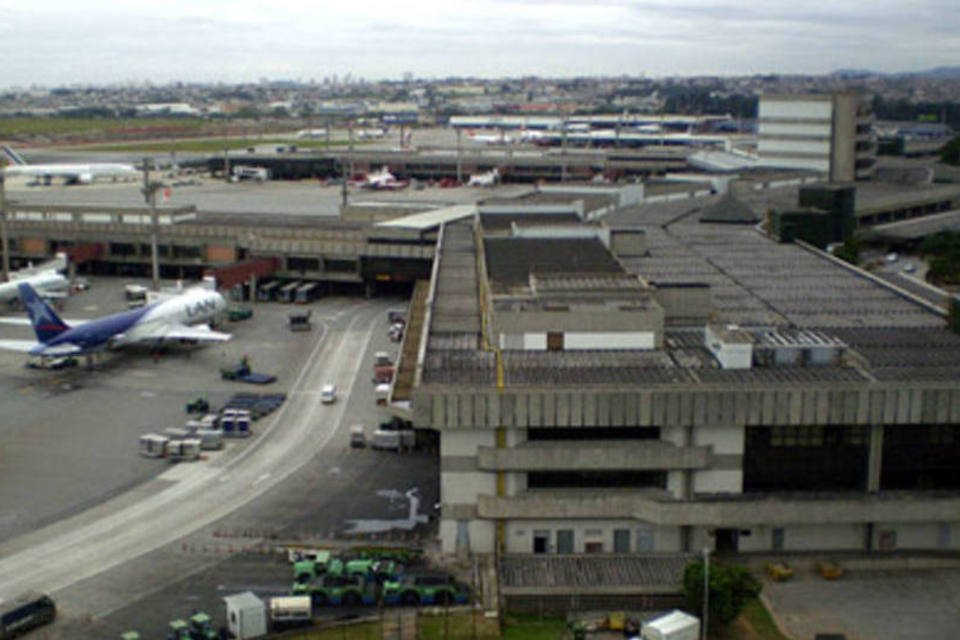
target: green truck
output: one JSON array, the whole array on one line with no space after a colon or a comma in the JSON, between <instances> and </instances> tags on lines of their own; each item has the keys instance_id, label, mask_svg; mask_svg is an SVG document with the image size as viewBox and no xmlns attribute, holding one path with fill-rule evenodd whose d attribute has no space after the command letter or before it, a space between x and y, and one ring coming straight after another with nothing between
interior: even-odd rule
<instances>
[{"instance_id":1,"label":"green truck","mask_svg":"<svg viewBox=\"0 0 960 640\"><path fill-rule=\"evenodd\" d=\"M439 605L444 606L467 603L469 599L469 587L458 582L451 576L440 574L415 574L402 576L399 580L384 582L382 589L383 604L430 605Z\"/></svg>"},{"instance_id":2,"label":"green truck","mask_svg":"<svg viewBox=\"0 0 960 640\"><path fill-rule=\"evenodd\" d=\"M360 576L373 579L380 585L387 580L396 580L404 571L404 565L394 560L368 556L356 557L349 559L334 556L327 551L313 553L313 559L304 559L294 563L294 580L298 583L307 583L323 575L340 576Z\"/></svg>"},{"instance_id":3,"label":"green truck","mask_svg":"<svg viewBox=\"0 0 960 640\"><path fill-rule=\"evenodd\" d=\"M335 575L325 574L316 579L306 583L298 582L294 583L292 590L292 595L309 595L316 606L335 605L354 606L375 604L377 600L376 584L361 576Z\"/></svg>"}]
</instances>

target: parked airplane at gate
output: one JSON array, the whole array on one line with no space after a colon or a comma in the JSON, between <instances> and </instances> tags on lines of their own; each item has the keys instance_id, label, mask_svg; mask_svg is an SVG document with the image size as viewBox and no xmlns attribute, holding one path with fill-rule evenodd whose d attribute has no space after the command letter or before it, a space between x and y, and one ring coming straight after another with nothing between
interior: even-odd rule
<instances>
[{"instance_id":1,"label":"parked airplane at gate","mask_svg":"<svg viewBox=\"0 0 960 640\"><path fill-rule=\"evenodd\" d=\"M8 146L2 144L1 148L9 163L3 170L5 176L24 176L33 177L47 185L51 184L54 178L63 178L68 185L81 184L89 184L100 178L137 178L140 174L135 167L129 164L115 163L65 163L43 164L28 164L21 156Z\"/></svg>"},{"instance_id":2,"label":"parked airplane at gate","mask_svg":"<svg viewBox=\"0 0 960 640\"><path fill-rule=\"evenodd\" d=\"M46 298L64 297L69 286L69 281L59 271L66 268L67 264L66 254L59 253L54 259L35 267L28 267L11 273L9 282L0 283L0 303L12 303L20 297L18 285L22 283L27 283L34 287L40 295Z\"/></svg>"},{"instance_id":3,"label":"parked airplane at gate","mask_svg":"<svg viewBox=\"0 0 960 640\"><path fill-rule=\"evenodd\" d=\"M230 339L232 335L213 331L207 323L225 310L226 302L218 292L200 287L188 289L182 293L140 308L124 311L86 322L71 327L41 298L30 284L20 283L18 287L38 341L0 340L0 348L42 356L67 356L87 354L105 349L139 344L157 347L170 342L222 342Z\"/></svg>"}]
</instances>

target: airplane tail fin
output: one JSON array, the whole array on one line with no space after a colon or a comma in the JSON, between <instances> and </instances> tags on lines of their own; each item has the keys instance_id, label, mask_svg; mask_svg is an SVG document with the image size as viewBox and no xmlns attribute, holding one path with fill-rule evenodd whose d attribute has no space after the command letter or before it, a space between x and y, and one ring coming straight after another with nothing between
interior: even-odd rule
<instances>
[{"instance_id":1,"label":"airplane tail fin","mask_svg":"<svg viewBox=\"0 0 960 640\"><path fill-rule=\"evenodd\" d=\"M24 166L28 164L19 154L10 147L6 145L2 145L0 148L10 164L18 166Z\"/></svg>"},{"instance_id":2,"label":"airplane tail fin","mask_svg":"<svg viewBox=\"0 0 960 640\"><path fill-rule=\"evenodd\" d=\"M18 287L21 299L28 313L33 328L39 342L46 344L54 338L70 328L46 302L42 300L33 287L27 283L20 283Z\"/></svg>"}]
</instances>

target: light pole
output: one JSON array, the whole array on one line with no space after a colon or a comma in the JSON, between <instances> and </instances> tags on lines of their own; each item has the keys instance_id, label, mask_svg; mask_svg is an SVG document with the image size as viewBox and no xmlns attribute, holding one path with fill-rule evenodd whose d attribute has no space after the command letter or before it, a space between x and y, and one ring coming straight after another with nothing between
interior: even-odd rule
<instances>
[{"instance_id":1,"label":"light pole","mask_svg":"<svg viewBox=\"0 0 960 640\"><path fill-rule=\"evenodd\" d=\"M150 165L153 163L151 158L145 157L143 160L143 185L142 192L149 207L150 215L151 262L152 284L154 292L159 290L159 270L158 247L158 221L156 207L156 192L164 185L160 182L150 180Z\"/></svg>"},{"instance_id":2,"label":"light pole","mask_svg":"<svg viewBox=\"0 0 960 640\"><path fill-rule=\"evenodd\" d=\"M710 552L709 548L704 547L702 551L703 555L704 567L703 605L701 631L701 640L707 640L708 615L709 599L709 556Z\"/></svg>"}]
</instances>

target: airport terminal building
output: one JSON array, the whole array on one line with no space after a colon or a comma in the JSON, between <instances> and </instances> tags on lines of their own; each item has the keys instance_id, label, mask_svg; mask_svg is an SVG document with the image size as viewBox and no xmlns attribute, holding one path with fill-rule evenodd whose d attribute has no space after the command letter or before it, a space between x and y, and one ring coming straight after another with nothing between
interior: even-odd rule
<instances>
[{"instance_id":1,"label":"airport terminal building","mask_svg":"<svg viewBox=\"0 0 960 640\"><path fill-rule=\"evenodd\" d=\"M923 303L910 293L803 243L779 243L758 224L764 208L727 196L628 206L594 221L534 205L479 207L476 216L442 226L426 306L411 403L415 425L440 432L442 509L440 533L443 551L516 554L689 553L705 548L739 552L956 550L960 545L960 337L948 328L947 312Z\"/></svg>"}]
</instances>

